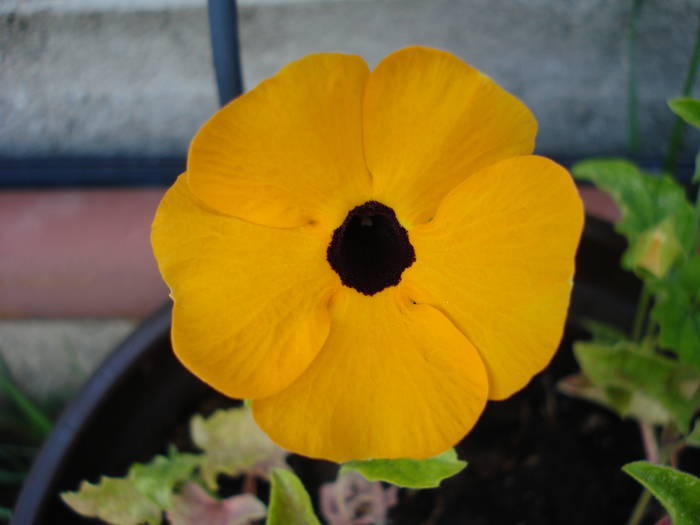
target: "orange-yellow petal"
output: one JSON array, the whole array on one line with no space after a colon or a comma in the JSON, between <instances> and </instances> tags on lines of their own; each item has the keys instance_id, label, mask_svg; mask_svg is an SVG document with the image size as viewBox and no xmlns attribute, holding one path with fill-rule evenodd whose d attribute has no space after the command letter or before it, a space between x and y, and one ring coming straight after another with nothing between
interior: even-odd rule
<instances>
[{"instance_id":1,"label":"orange-yellow petal","mask_svg":"<svg viewBox=\"0 0 700 525\"><path fill-rule=\"evenodd\" d=\"M249 92L234 100L217 113L202 127L193 140L188 155L189 187L197 198L220 212L267 226L292 227L313 223L326 223L331 230L341 223L348 210L367 200L370 182L362 148L362 100L369 69L361 57L331 53L311 55L291 63Z\"/></svg>"},{"instance_id":2,"label":"orange-yellow petal","mask_svg":"<svg viewBox=\"0 0 700 525\"><path fill-rule=\"evenodd\" d=\"M396 52L385 58L370 75L365 95L364 112L364 139L367 164L373 177L374 198L395 209L402 224L407 228L431 218L444 195L472 173L501 159L533 152L536 122L527 107L486 76L450 53L421 47L410 47Z\"/></svg>"},{"instance_id":3,"label":"orange-yellow petal","mask_svg":"<svg viewBox=\"0 0 700 525\"><path fill-rule=\"evenodd\" d=\"M152 245L163 278L170 287L174 302L172 340L175 353L188 369L218 390L232 397L247 398L269 395L287 386L304 371L323 345L330 326L329 299L340 282L325 260L325 243L306 229L278 229L259 226L207 209L194 200L187 187L185 176L181 176L161 202L152 228Z\"/></svg>"},{"instance_id":4,"label":"orange-yellow petal","mask_svg":"<svg viewBox=\"0 0 700 525\"><path fill-rule=\"evenodd\" d=\"M477 348L486 365L489 377L490 399L504 399L521 388L551 360L561 338L568 305L574 269L574 258L583 222L582 204L571 178L564 169L548 159L535 156L526 156L503 161L469 177L443 200L433 221L408 232L416 253L416 262L403 273L403 285L412 289L412 298L420 303L431 304L443 311Z\"/></svg>"},{"instance_id":5,"label":"orange-yellow petal","mask_svg":"<svg viewBox=\"0 0 700 525\"><path fill-rule=\"evenodd\" d=\"M439 312L431 306L412 304L397 287L391 287L369 298L345 287L333 298L331 331L324 347L308 369L289 387L271 397L255 400L253 404L254 417L263 430L282 447L306 455L340 462L352 459L409 457L424 458L443 452L457 442L471 429L484 407L488 390L486 374L480 357L468 340Z\"/></svg>"}]
</instances>

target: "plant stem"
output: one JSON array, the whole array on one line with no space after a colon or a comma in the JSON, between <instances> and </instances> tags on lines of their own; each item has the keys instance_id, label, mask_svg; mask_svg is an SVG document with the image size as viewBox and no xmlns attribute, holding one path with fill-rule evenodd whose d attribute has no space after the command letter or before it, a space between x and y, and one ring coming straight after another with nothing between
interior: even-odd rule
<instances>
[{"instance_id":1,"label":"plant stem","mask_svg":"<svg viewBox=\"0 0 700 525\"><path fill-rule=\"evenodd\" d=\"M644 446L646 459L650 462L655 464L664 465L672 458L674 449L677 443L674 440L674 433L672 428L668 425L661 429L660 438L661 444L659 444L659 439L655 433L653 425L647 422L639 421L639 425ZM651 500L651 493L644 487L626 525L639 525L646 514L647 508Z\"/></svg>"},{"instance_id":2,"label":"plant stem","mask_svg":"<svg viewBox=\"0 0 700 525\"><path fill-rule=\"evenodd\" d=\"M657 438L652 424L646 422L640 421L639 424L645 451L646 459L652 463L659 463L661 458ZM651 498L651 493L645 488L642 492L626 525L638 525L641 521L645 514L646 510Z\"/></svg>"},{"instance_id":3,"label":"plant stem","mask_svg":"<svg viewBox=\"0 0 700 525\"><path fill-rule=\"evenodd\" d=\"M639 341L641 337L645 319L651 298L651 294L649 289L645 282L642 288L633 324L632 336L634 341Z\"/></svg>"},{"instance_id":4,"label":"plant stem","mask_svg":"<svg viewBox=\"0 0 700 525\"><path fill-rule=\"evenodd\" d=\"M639 525L641 522L646 512L648 505L651 500L651 493L646 489L644 489L640 496L628 521L626 525Z\"/></svg>"},{"instance_id":5,"label":"plant stem","mask_svg":"<svg viewBox=\"0 0 700 525\"><path fill-rule=\"evenodd\" d=\"M640 421L639 424L647 460L652 463L659 463L659 450L657 441L653 426L649 423Z\"/></svg>"},{"instance_id":6,"label":"plant stem","mask_svg":"<svg viewBox=\"0 0 700 525\"><path fill-rule=\"evenodd\" d=\"M685 123L680 117L676 116L672 130L669 148L664 166L664 171L671 173L675 171L677 160L682 144L683 134L685 127ZM699 19L695 37L694 45L683 86L681 96L690 96L694 86L700 58L700 19Z\"/></svg>"},{"instance_id":7,"label":"plant stem","mask_svg":"<svg viewBox=\"0 0 700 525\"><path fill-rule=\"evenodd\" d=\"M632 6L627 29L628 33L627 38L627 63L628 67L627 74L627 145L629 155L636 156L639 152L640 147L639 126L637 84L637 24L642 5L644 0L633 0Z\"/></svg>"},{"instance_id":8,"label":"plant stem","mask_svg":"<svg viewBox=\"0 0 700 525\"><path fill-rule=\"evenodd\" d=\"M251 494L255 495L257 491L257 486L256 479L255 475L250 473L246 473L244 477L243 482L242 492L247 494Z\"/></svg>"}]
</instances>

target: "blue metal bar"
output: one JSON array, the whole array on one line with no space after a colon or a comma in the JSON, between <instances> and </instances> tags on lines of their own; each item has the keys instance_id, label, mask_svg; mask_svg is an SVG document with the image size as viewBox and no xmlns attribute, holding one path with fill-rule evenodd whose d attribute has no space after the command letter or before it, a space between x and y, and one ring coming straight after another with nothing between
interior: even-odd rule
<instances>
[{"instance_id":1,"label":"blue metal bar","mask_svg":"<svg viewBox=\"0 0 700 525\"><path fill-rule=\"evenodd\" d=\"M243 88L240 57L236 0L208 0L208 9L213 59L220 102L222 106L243 92Z\"/></svg>"}]
</instances>

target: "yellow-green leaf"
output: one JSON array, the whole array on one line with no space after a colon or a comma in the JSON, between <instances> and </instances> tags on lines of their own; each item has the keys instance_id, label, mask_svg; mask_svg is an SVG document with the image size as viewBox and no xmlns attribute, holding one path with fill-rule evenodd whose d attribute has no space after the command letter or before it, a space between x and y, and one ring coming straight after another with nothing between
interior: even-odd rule
<instances>
[{"instance_id":1,"label":"yellow-green leaf","mask_svg":"<svg viewBox=\"0 0 700 525\"><path fill-rule=\"evenodd\" d=\"M113 478L104 476L96 485L83 480L77 492L65 492L61 494L62 499L75 511L85 516L99 518L108 523L115 525L138 525L144 523L155 525L161 522L161 508L136 489L132 481L122 478Z\"/></svg>"},{"instance_id":2,"label":"yellow-green leaf","mask_svg":"<svg viewBox=\"0 0 700 525\"><path fill-rule=\"evenodd\" d=\"M636 268L640 268L649 272L657 278L663 278L667 273L673 264L683 252L683 247L678 236L677 219L676 215L669 215L657 225L640 234L639 238L630 248L629 260L631 265Z\"/></svg>"}]
</instances>

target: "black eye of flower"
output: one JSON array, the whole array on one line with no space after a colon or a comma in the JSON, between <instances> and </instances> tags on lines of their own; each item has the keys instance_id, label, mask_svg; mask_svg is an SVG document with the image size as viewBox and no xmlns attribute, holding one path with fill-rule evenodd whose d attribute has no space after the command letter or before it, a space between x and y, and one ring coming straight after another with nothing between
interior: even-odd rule
<instances>
[{"instance_id":1,"label":"black eye of flower","mask_svg":"<svg viewBox=\"0 0 700 525\"><path fill-rule=\"evenodd\" d=\"M409 240L407 232L398 221L394 212L390 207L375 201L369 201L350 210L345 220L334 232L327 250L327 259L332 268L338 273L344 285L353 288L366 295L372 295L387 287L396 285L400 282L403 271L415 262L415 251Z\"/></svg>"}]
</instances>

